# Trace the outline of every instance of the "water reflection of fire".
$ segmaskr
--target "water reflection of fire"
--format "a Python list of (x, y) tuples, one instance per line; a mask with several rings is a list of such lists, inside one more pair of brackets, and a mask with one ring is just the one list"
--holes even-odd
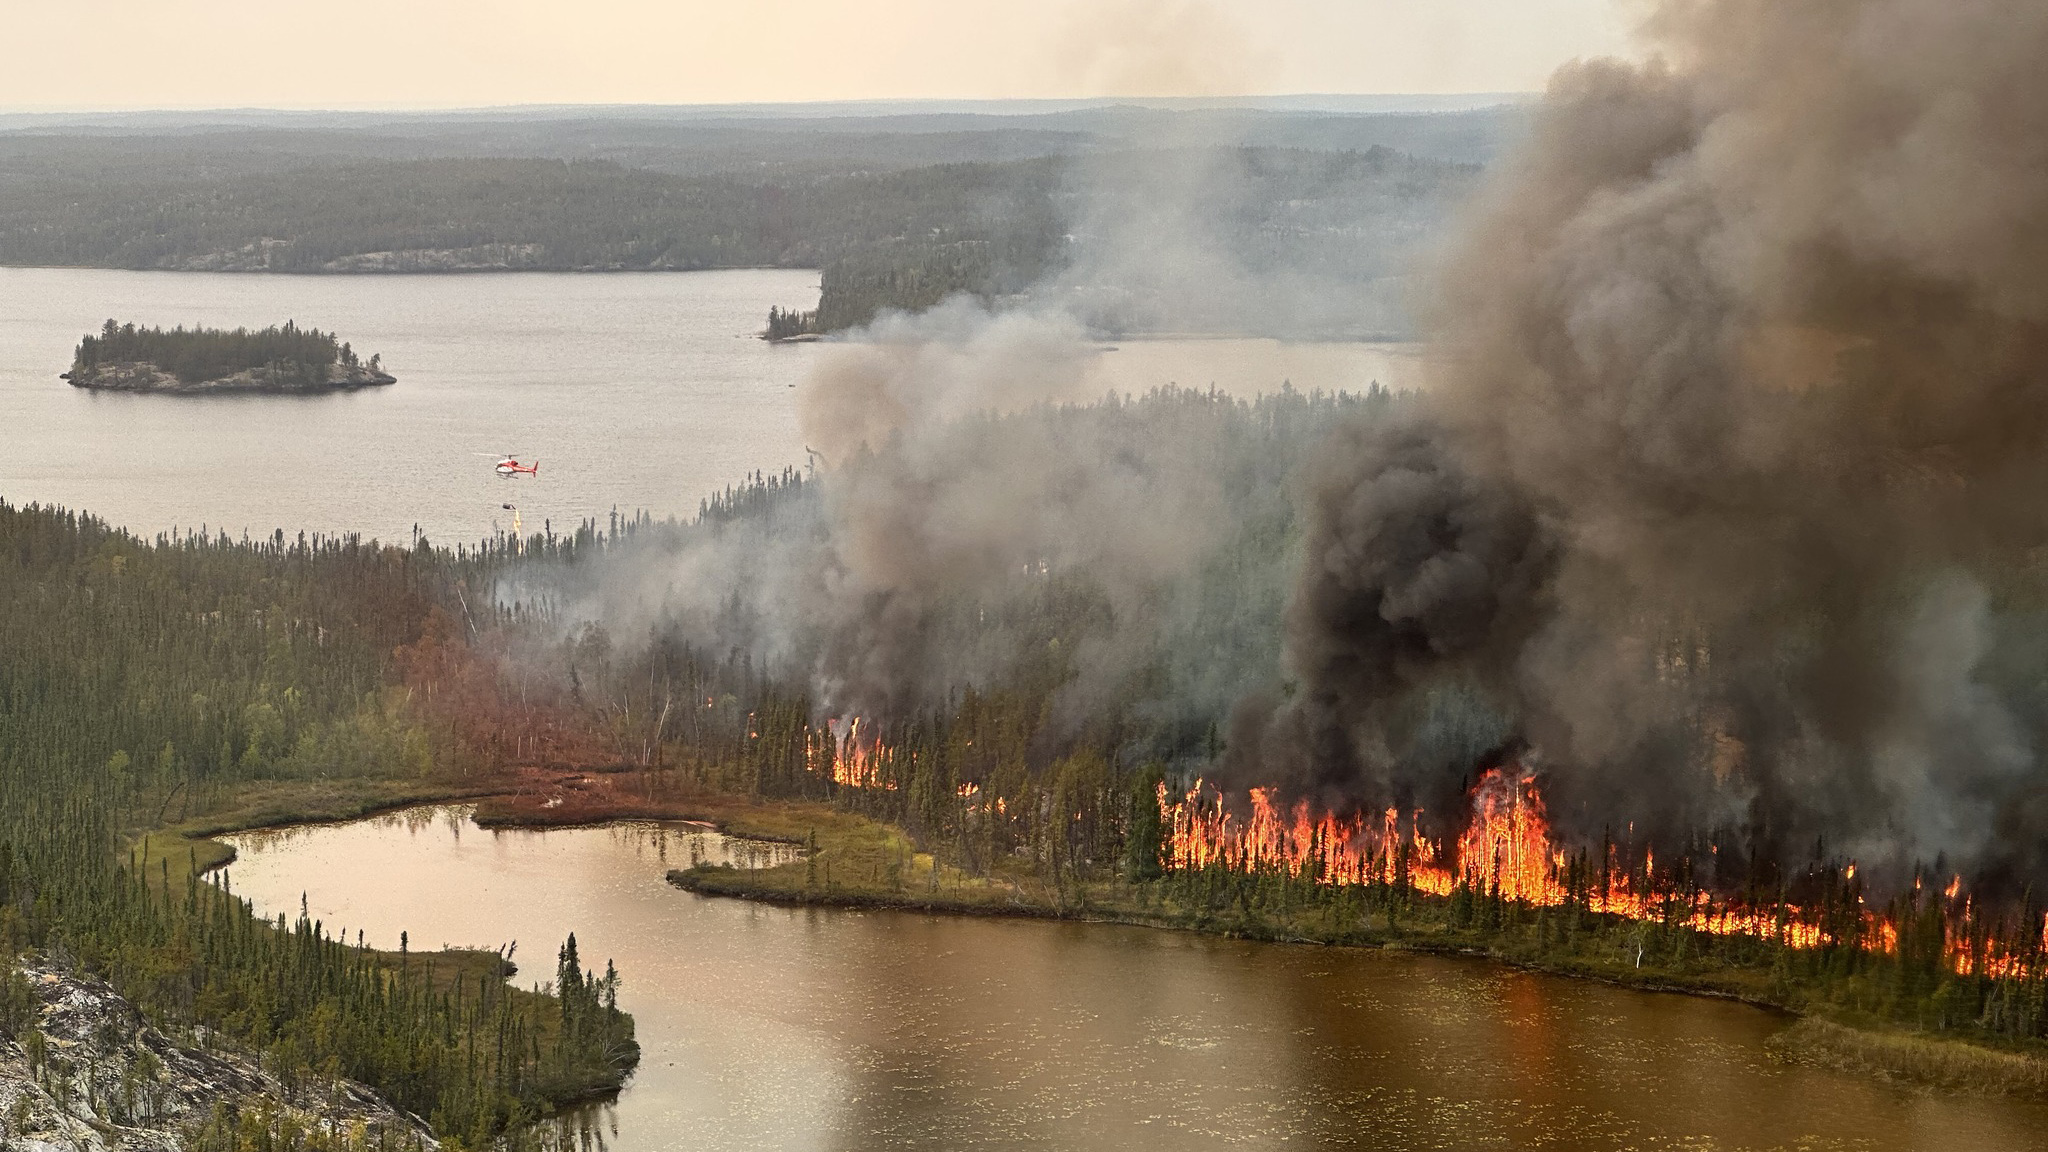
[[(1853, 863), (1839, 874), (1845, 890), (1855, 893), (1848, 931), (1809, 909), (1783, 902), (1749, 906), (1696, 888), (1670, 868), (1660, 874), (1654, 854), (1645, 849), (1638, 867), (1608, 845), (1601, 860), (1570, 852), (1554, 838), (1534, 773), (1515, 766), (1487, 771), (1471, 790), (1468, 822), (1452, 846), (1424, 835), (1421, 811), (1405, 814), (1391, 807), (1376, 817), (1315, 814), (1304, 800), (1283, 813), (1273, 789), (1251, 789), (1247, 817), (1232, 812), (1219, 792), (1200, 781), (1182, 797), (1159, 785), (1158, 798), (1165, 829), (1165, 863), (1170, 869), (1276, 872), (1328, 885), (1379, 885), (1441, 897), (1463, 891), (1533, 907), (1579, 906), (1588, 912), (1681, 926), (1716, 935), (1746, 935), (1801, 949), (1844, 943), (1851, 934), (1862, 947), (1890, 953), (1898, 947), (1898, 925), (1864, 908)], [(1962, 974), (2023, 975), (2038, 967), (2038, 961), (1992, 945), (1956, 878), (1944, 891), (1945, 955), (1952, 970)], [(2039, 940), (2048, 951), (2048, 920)]]

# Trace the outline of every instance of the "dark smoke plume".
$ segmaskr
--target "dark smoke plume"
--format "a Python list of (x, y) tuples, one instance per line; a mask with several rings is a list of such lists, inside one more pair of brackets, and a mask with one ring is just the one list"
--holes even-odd
[(1293, 697), (1243, 716), (1237, 750), (1314, 789), (1384, 803), (1390, 790), (1440, 794), (1471, 768), (1422, 751), (1435, 732), (1422, 701), (1453, 693), (1465, 714), (1513, 725), (1548, 769), (1555, 804), (1585, 832), (1628, 819), (1679, 834), (1720, 829), (1784, 860), (1814, 849), (1898, 865), (1940, 854), (1973, 866), (2021, 865), (2014, 838), (2040, 839), (2042, 677), (2015, 654), (2038, 651), (2042, 548), (2048, 541), (2048, 67), (2048, 6), (2026, 0), (1666, 0), (1648, 21), (1651, 63), (1575, 63), (1556, 75), (1523, 154), (1497, 172), (1441, 273), (1430, 324), (1435, 357), (1428, 418), (1406, 428), (1355, 431), (1312, 480), (1305, 565), (1289, 623)]
[[(1304, 688), (1276, 718), (1272, 700), (1248, 700), (1234, 724), (1243, 739), (1234, 749), (1227, 773), (1240, 783), (1279, 782), (1340, 807), (1362, 795), (1410, 806), (1453, 799), (1440, 775), (1392, 757), (1388, 729), (1400, 723), (1388, 706), (1444, 680), (1446, 669), (1461, 668), (1478, 678), (1507, 660), (1532, 625), (1532, 602), (1552, 571), (1552, 546), (1519, 493), (1473, 475), (1448, 451), (1445, 429), (1432, 418), (1403, 412), (1355, 422), (1334, 432), (1304, 470), (1306, 536), (1302, 576), (1288, 613), (1289, 661)], [(1451, 758), (1462, 771), (1483, 748), (1465, 748)]]

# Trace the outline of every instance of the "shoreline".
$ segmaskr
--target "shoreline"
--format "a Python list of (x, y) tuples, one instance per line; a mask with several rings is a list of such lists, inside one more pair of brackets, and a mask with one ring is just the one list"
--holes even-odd
[(1180, 932), (1267, 944), (1418, 954), (1480, 962), (1549, 978), (1588, 981), (1636, 992), (1687, 996), (1739, 1003), (1786, 1020), (1786, 1029), (1765, 1043), (1770, 1059), (1874, 1078), (1922, 1091), (2048, 1103), (2048, 1053), (2019, 1051), (1966, 1038), (1910, 1030), (1879, 1020), (1846, 1020), (1826, 1011), (1809, 1010), (1765, 995), (1655, 968), (1614, 970), (1590, 963), (1541, 959), (1462, 942), (1367, 931), (1351, 939), (1330, 939), (1206, 926), (1170, 917), (1136, 915), (1098, 908), (1059, 908), (1029, 904), (975, 903), (902, 894), (866, 892), (788, 892), (748, 883), (744, 870), (704, 865), (668, 871), (669, 884), (696, 895), (789, 907), (814, 907), (1105, 925)]
[(1686, 995), (1743, 1003), (1791, 1021), (1770, 1046), (1772, 1058), (1867, 1075), (1925, 1090), (2048, 1101), (2048, 1052), (2024, 1051), (1967, 1038), (1909, 1030), (1877, 1020), (1849, 1019), (1774, 997), (1754, 973), (1686, 974), (1659, 967), (1622, 967), (1580, 957), (1546, 957), (1464, 941), (1444, 927), (1367, 927), (1364, 917), (1319, 936), (1290, 931), (1271, 921), (1198, 916), (1141, 902), (1159, 892), (1113, 881), (1098, 891), (1033, 891), (1028, 877), (975, 877), (919, 851), (901, 831), (821, 802), (771, 801), (719, 792), (630, 796), (618, 783), (645, 782), (656, 773), (622, 766), (578, 769), (558, 766), (521, 768), (489, 779), (413, 782), (384, 790), (304, 797), (298, 805), (268, 794), (228, 811), (189, 819), (136, 838), (145, 860), (187, 852), (201, 874), (232, 865), (235, 850), (214, 836), (341, 824), (424, 806), (471, 803), (478, 828), (543, 830), (598, 827), (633, 821), (687, 822), (739, 839), (805, 846), (809, 851), (797, 861), (756, 869), (709, 865), (667, 870), (665, 882), (691, 894), (775, 905), (1108, 925), (1185, 932), (1254, 942), (1416, 953), (1489, 962), (1532, 974), (1597, 982), (1641, 992)]
[(1804, 1014), (1775, 1000), (1701, 983), (1688, 983), (1661, 972), (1637, 980), (1574, 966), (1533, 961), (1463, 943), (1394, 936), (1337, 941), (1300, 936), (1206, 928), (1164, 917), (1144, 917), (1092, 909), (1063, 909), (1031, 904), (973, 903), (877, 893), (841, 892), (797, 893), (707, 882), (707, 878), (740, 870), (704, 864), (692, 869), (670, 869), (664, 877), (673, 887), (698, 895), (786, 907), (814, 907), (919, 913), (924, 915), (1051, 921), (1179, 932), (1255, 943), (1384, 952), (1404, 952), (1487, 962), (1534, 974), (1589, 981), (1644, 992), (1682, 995), (1737, 1002), (1791, 1018), (1806, 1019)]
[(233, 374), (186, 382), (149, 361), (104, 365), (89, 369), (74, 369), (57, 375), (72, 386), (89, 392), (188, 397), (229, 396), (274, 396), (309, 397), (342, 394), (395, 385), (398, 379), (388, 373), (363, 369), (330, 369), (327, 379), (319, 383), (296, 383), (281, 381), (264, 369), (244, 369)]

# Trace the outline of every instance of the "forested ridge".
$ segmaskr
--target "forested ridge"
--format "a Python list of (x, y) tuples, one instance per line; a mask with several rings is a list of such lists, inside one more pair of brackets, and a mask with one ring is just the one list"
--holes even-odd
[(445, 158), (590, 160), (678, 176), (729, 176), (758, 185), (857, 172), (886, 173), (953, 163), (1011, 161), (1155, 147), (1164, 141), (1338, 152), (1384, 149), (1463, 164), (1486, 164), (1523, 130), (1527, 113), (1512, 102), (1461, 110), (1352, 112), (1149, 108), (1129, 105), (1047, 111), (1022, 104), (947, 112), (925, 105), (808, 110), (815, 114), (778, 116), (749, 112), (667, 115), (663, 109), (597, 108), (447, 114), (152, 113), (67, 116), (0, 114), (0, 189), (48, 180), (129, 182), (175, 177), (245, 175), (341, 163)]
[[(824, 269), (816, 329), (833, 332), (865, 323), (885, 308), (917, 311), (957, 292), (993, 299), (1022, 292), (1080, 261), (1096, 286), (1121, 296), (1097, 317), (1105, 324), (1192, 328), (1215, 322), (1153, 285), (1123, 283), (1118, 273), (1133, 245), (1211, 244), (1241, 273), (1277, 272), (1356, 287), (1399, 274), (1404, 255), (1435, 228), (1474, 182), (1476, 167), (1375, 148), (1338, 152), (1262, 147), (1143, 150), (762, 176), (732, 172), (680, 175), (606, 161), (506, 157), (322, 158), (289, 166), (218, 163), (125, 172), (120, 180), (66, 164), (0, 166), (0, 264), (305, 273), (531, 270), (642, 271), (758, 266)], [(1188, 201), (1156, 242), (1133, 237), (1160, 200)], [(1339, 304), (1309, 328), (1325, 328), (1346, 310)]]
[(189, 175), (131, 183), (31, 182), (0, 208), (0, 261), (13, 264), (299, 272), (377, 270), (377, 254), (457, 252), (476, 265), (551, 270), (643, 270), (750, 266), (817, 267), (850, 248), (907, 235), (984, 234), (1048, 195), (1058, 172), (1048, 161), (946, 165), (907, 172), (833, 175), (764, 186), (729, 176), (684, 177), (594, 161), (438, 159), (339, 163), (255, 174)]

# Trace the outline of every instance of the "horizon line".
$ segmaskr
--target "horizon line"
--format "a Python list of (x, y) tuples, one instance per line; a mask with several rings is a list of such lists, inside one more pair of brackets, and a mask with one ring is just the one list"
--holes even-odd
[[(1222, 110), (1268, 102), (1355, 101), (1411, 101), (1417, 104), (1442, 103), (1461, 105), (1455, 111), (1488, 107), (1479, 100), (1500, 104), (1532, 101), (1542, 94), (1532, 91), (1409, 92), (1312, 92), (1201, 96), (1158, 95), (985, 97), (853, 97), (813, 100), (743, 100), (716, 102), (538, 102), (487, 104), (266, 104), (66, 105), (0, 104), (0, 118), (139, 115), (238, 116), (267, 115), (473, 115), (591, 111), (695, 112), (914, 106), (1009, 106), (1056, 105), (1065, 108), (1169, 105)], [(1340, 114), (1341, 110), (1304, 108)]]

